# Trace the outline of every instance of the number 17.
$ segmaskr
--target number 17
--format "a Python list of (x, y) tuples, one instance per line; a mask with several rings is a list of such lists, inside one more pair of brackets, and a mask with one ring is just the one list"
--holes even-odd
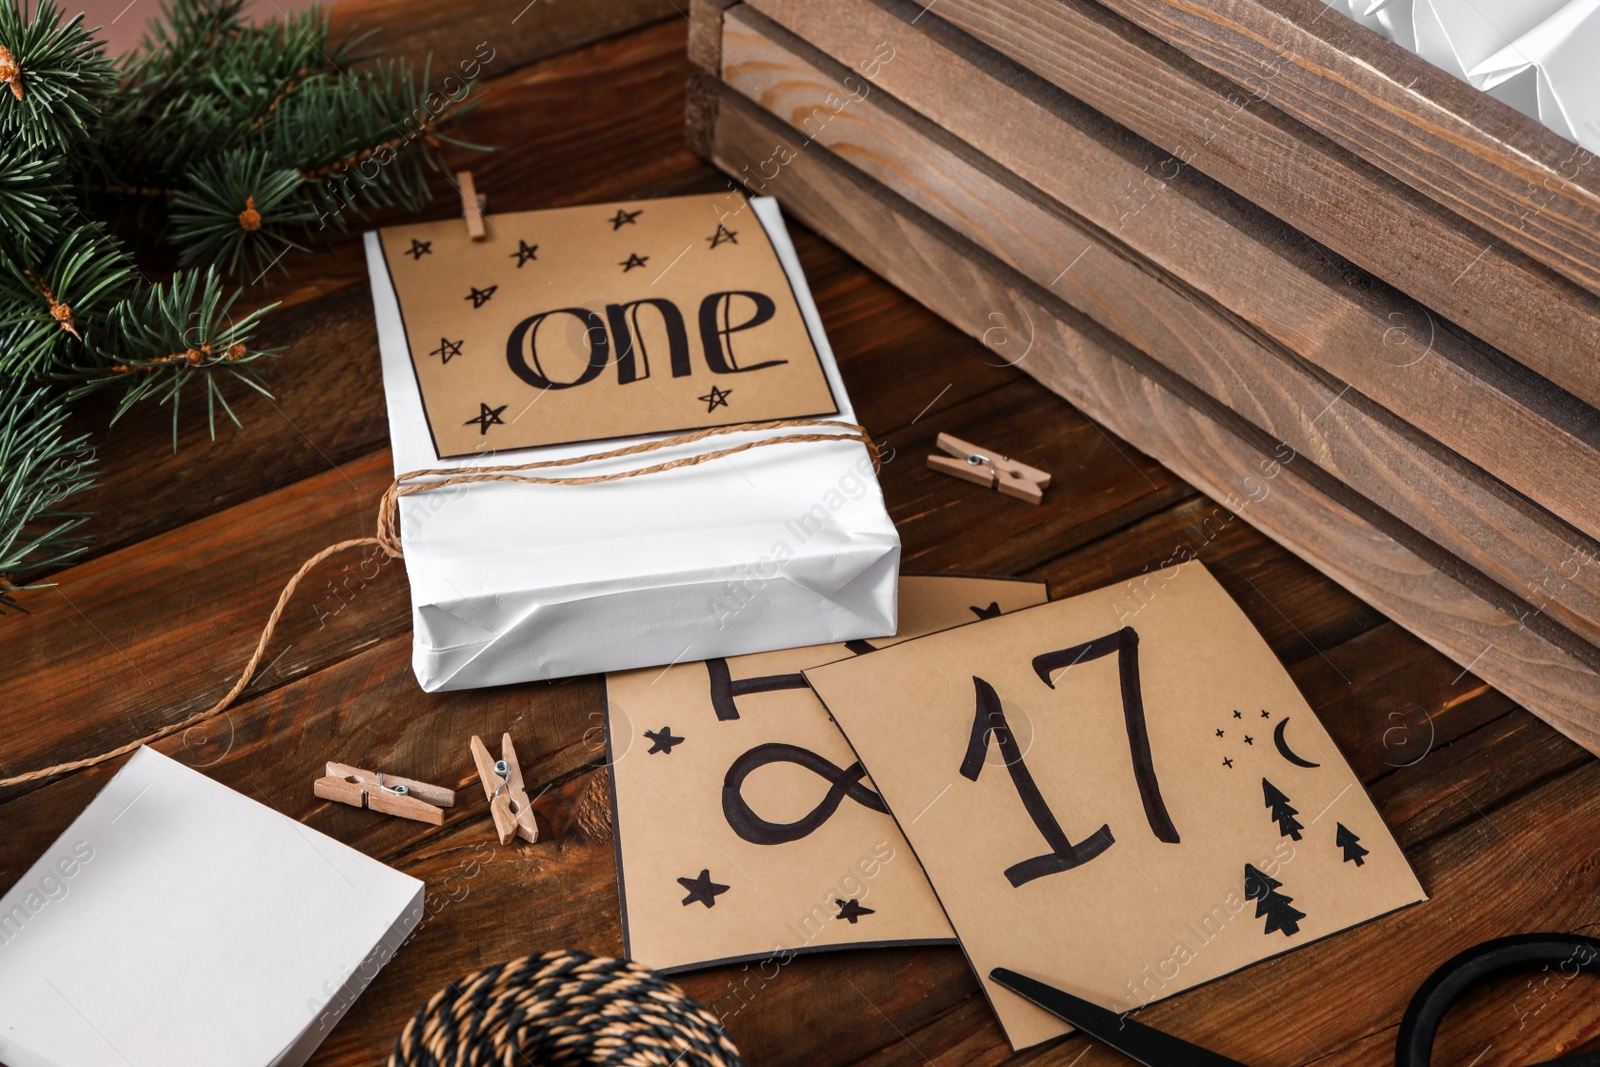
[[(1097, 857), (1115, 842), (1109, 825), (1104, 825), (1083, 841), (1074, 844), (1066, 835), (1037, 786), (1009, 726), (999, 696), (988, 682), (975, 675), (976, 708), (969, 744), (959, 773), (976, 782), (983, 768), (991, 735), (1000, 749), (1016, 791), (1032, 821), (1051, 848), (1049, 853), (1019, 862), (1004, 871), (1014, 888), (1039, 877), (1072, 869)], [(1177, 844), (1180, 839), (1162, 798), (1154, 768), (1142, 698), (1137, 658), (1138, 634), (1129, 626), (1118, 631), (1071, 647), (1038, 655), (1031, 663), (1040, 680), (1054, 690), (1051, 674), (1056, 670), (1117, 653), (1120, 688), (1134, 776), (1150, 828), (1160, 841)]]

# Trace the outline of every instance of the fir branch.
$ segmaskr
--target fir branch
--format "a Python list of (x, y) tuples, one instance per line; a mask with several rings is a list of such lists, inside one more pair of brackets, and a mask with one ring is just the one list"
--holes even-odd
[(61, 357), (60, 344), (63, 332), (82, 342), (104, 313), (137, 274), (118, 245), (97, 223), (82, 222), (69, 226), (65, 236), (48, 257), (37, 260), (8, 259), (0, 276), (4, 299), (0, 299), (0, 326), (22, 326), (10, 351), (0, 352), (0, 373), (27, 373), (38, 377), (52, 374)]
[(29, 248), (51, 245), (59, 236), (64, 214), (62, 199), (62, 167), (59, 161), (37, 158), (21, 141), (17, 139), (0, 145), (0, 228), (4, 229), (6, 242), (24, 255)]
[(446, 142), (461, 144), (441, 134), (442, 127), (471, 110), (479, 103), (467, 88), (452, 96), (427, 91), (428, 71), (416, 79), (408, 63), (400, 61), (381, 64), (357, 81), (323, 80), (303, 88), (263, 131), (276, 158), (295, 160), (320, 218), (343, 228), (347, 209), (360, 218), (368, 208), (398, 205), (416, 211), (431, 198), (428, 173), (445, 171), (438, 149)]
[(342, 65), (351, 61), (347, 47), (330, 43), (328, 15), (315, 9), (257, 28), (242, 23), (234, 0), (175, 0), (163, 6), (163, 21), (156, 23), (144, 45), (125, 62), (122, 90), (108, 119), (105, 158), (116, 161), (117, 183), (142, 187), (179, 187), (193, 168), (248, 144), (282, 104), (307, 82), (328, 78), (344, 79)]
[(41, 153), (64, 152), (90, 136), (92, 120), (116, 85), (114, 66), (99, 43), (82, 25), (82, 14), (61, 25), (61, 14), (53, 0), (39, 0), (30, 17), (26, 0), (8, 0), (0, 5), (0, 45), (7, 53), (2, 63), (11, 92), (0, 94), (0, 141), (18, 140)]
[(87, 513), (62, 510), (60, 505), (67, 498), (91, 487), (92, 454), (85, 437), (66, 438), (64, 428), (67, 413), (45, 388), (27, 387), (20, 380), (0, 378), (0, 615), (6, 609), (23, 610), (14, 595), (20, 591), (42, 587), (41, 583), (28, 584), (28, 576), (61, 565), (83, 551), (89, 539), (78, 531)]
[(160, 17), (148, 21), (146, 34), (134, 56), (127, 80), (134, 80), (135, 71), (161, 83), (179, 83), (209, 65), (213, 51), (221, 45), (236, 38), (248, 28), (242, 16), (248, 0), (197, 0), (185, 3), (162, 0)]
[(256, 280), (290, 248), (305, 250), (297, 238), (317, 216), (300, 190), (302, 179), (296, 171), (276, 166), (266, 151), (253, 149), (220, 157), (196, 169), (191, 189), (174, 195), (171, 238), (180, 248), (180, 262), (187, 266), (204, 262), (220, 264), (229, 274), (238, 274), (242, 268)]
[[(444, 126), (477, 103), (466, 88), (449, 96), (427, 90), (429, 67), (418, 78), (406, 63), (380, 63), (349, 74), (360, 38), (332, 41), (327, 14), (314, 10), (256, 27), (245, 21), (243, 0), (163, 0), (162, 17), (118, 72), (78, 17), (65, 22), (55, 0), (0, 0), (0, 607), (16, 607), (17, 575), (58, 565), (82, 549), (81, 515), (60, 510), (59, 501), (89, 485), (83, 438), (65, 439), (61, 403), (100, 390), (118, 391), (113, 422), (142, 400), (171, 404), (176, 449), (180, 401), (191, 385), (201, 388), (213, 437), (218, 413), (238, 423), (222, 388), (230, 379), (266, 394), (251, 365), (270, 352), (253, 347), (252, 336), (267, 308), (233, 319), (236, 290), (225, 289), (222, 275), (261, 274), (317, 228), (340, 227), (372, 206), (418, 207), (430, 197), (429, 172), (443, 169)], [(176, 243), (182, 268), (166, 282), (151, 284), (106, 224), (85, 214), (89, 205), (116, 210), (119, 233), (163, 236)]]
[(238, 424), (215, 380), (224, 374), (270, 396), (246, 365), (276, 352), (252, 347), (251, 335), (275, 304), (234, 319), (231, 312), (238, 292), (225, 293), (221, 274), (213, 267), (202, 272), (185, 269), (166, 284), (136, 286), (132, 294), (112, 307), (106, 316), (103, 333), (89, 346), (92, 358), (63, 373), (79, 380), (66, 394), (69, 400), (113, 386), (124, 389), (113, 417), (114, 423), (135, 404), (150, 397), (172, 405), (174, 450), (178, 432), (179, 400), (187, 387), (204, 383), (211, 434), (215, 436), (216, 408), (220, 402), (225, 415)]

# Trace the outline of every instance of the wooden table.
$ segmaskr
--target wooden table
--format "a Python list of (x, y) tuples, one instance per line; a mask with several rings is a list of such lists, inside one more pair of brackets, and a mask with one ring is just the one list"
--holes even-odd
[[(1362, 778), (1433, 900), (1148, 1008), (1143, 1019), (1255, 1065), (1389, 1064), (1395, 1028), (1412, 989), (1440, 961), (1482, 938), (1541, 929), (1595, 932), (1600, 923), (1600, 763), (1020, 374), (803, 229), (795, 238), (860, 417), (892, 451), (881, 478), (911, 569), (1042, 577), (1058, 597), (1134, 578), (1189, 546), (1213, 571), (1264, 634)], [(597, 676), (468, 693), (421, 694), (411, 673), (409, 612), (403, 565), (352, 555), (319, 568), (289, 609), (261, 674), (226, 716), (157, 747), (252, 797), (427, 882), (429, 917), (318, 1051), (315, 1064), (369, 1064), (382, 1059), (406, 1020), (444, 981), (485, 964), (562, 946), (615, 955), (621, 948), (602, 741), (602, 681)], [(286, 577), (321, 546), (370, 532), (390, 468), (375, 330), (357, 238), (292, 263), (292, 280), (268, 295), (292, 305), (267, 330), (284, 355), (268, 372), (274, 398), (233, 397), (243, 425), (207, 444), (201, 417), (186, 418), (175, 455), (165, 409), (143, 409), (95, 440), (102, 454), (93, 555), (26, 600), (33, 615), (0, 619), (0, 771), (7, 774), (99, 751), (206, 707), (231, 685)], [(351, 0), (342, 22), (385, 22), (387, 42), (449, 64), (486, 38), (497, 48), (487, 103), (460, 132), (502, 151), (451, 160), (472, 166), (495, 211), (724, 188), (727, 180), (687, 150), (682, 136), (686, 22), (670, 0), (488, 4), (463, 17), (436, 0)], [(1011, 1055), (959, 951), (854, 951), (797, 958), (772, 979), (732, 966), (683, 976), (682, 985), (720, 1013), (750, 1064), (1002, 1062)], [(1435, 1062), (1495, 1067), (1544, 1059), (1600, 1036), (1600, 997), (1549, 973), (1493, 985), (1452, 1016)], [(317, 801), (310, 785), (328, 758), (384, 767), (460, 788), (462, 800), (439, 829)], [(116, 763), (1, 798), (0, 887), (11, 885), (115, 771)], [(515, 736), (543, 835), (539, 844), (498, 848), (467, 752), (469, 736)], [(922, 459), (942, 429), (1055, 472), (1044, 506), (1033, 508), (926, 471)], [(1017, 1058), (1021, 1061), (1094, 1064), (1126, 1061), (1076, 1036)], [(201, 930), (173, 952), (205, 950)]]

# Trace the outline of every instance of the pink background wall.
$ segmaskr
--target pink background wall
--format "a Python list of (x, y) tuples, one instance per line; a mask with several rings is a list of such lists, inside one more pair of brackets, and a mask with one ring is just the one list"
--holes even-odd
[[(69, 16), (81, 10), (85, 13), (85, 26), (100, 27), (98, 36), (107, 41), (113, 54), (120, 53), (136, 45), (143, 35), (145, 21), (160, 12), (160, 0), (58, 0)], [(312, 6), (311, 0), (252, 0), (249, 8), (256, 18), (263, 20), (271, 18), (278, 12), (296, 11)], [(324, 0), (323, 6), (328, 6), (331, 0)]]

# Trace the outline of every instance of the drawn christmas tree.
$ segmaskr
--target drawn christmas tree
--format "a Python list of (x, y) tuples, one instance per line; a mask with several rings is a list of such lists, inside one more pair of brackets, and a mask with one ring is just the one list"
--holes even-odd
[(1336, 845), (1343, 849), (1343, 858), (1345, 862), (1354, 862), (1358, 867), (1364, 864), (1364, 858), (1370, 851), (1360, 845), (1358, 836), (1340, 823), (1336, 830)]
[(1300, 840), (1303, 827), (1295, 817), (1299, 811), (1291, 806), (1287, 797), (1264, 777), (1262, 781), (1265, 805), (1270, 809), (1270, 817), (1278, 823), (1280, 834), (1296, 841)]
[(1297, 933), (1299, 920), (1306, 918), (1305, 914), (1292, 906), (1292, 898), (1275, 892), (1282, 884), (1250, 865), (1245, 866), (1245, 898), (1258, 900), (1257, 918), (1266, 917), (1265, 934), (1281, 930), (1286, 937)]

